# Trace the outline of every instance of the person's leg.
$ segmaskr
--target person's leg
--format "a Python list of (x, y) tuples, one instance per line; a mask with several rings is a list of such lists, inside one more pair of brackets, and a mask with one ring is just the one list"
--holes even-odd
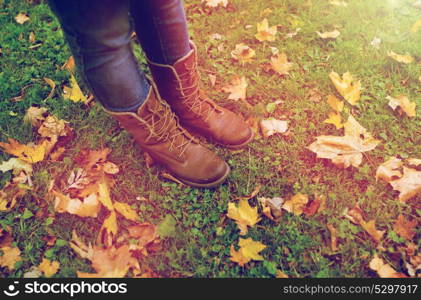
[(144, 75), (140, 70), (132, 52), (130, 42), (132, 27), (129, 18), (129, 0), (49, 0), (49, 4), (53, 11), (57, 15), (82, 77), (89, 87), (97, 100), (99, 100), (106, 109), (117, 111), (136, 110), (147, 97), (150, 87)]
[(189, 41), (186, 19), (182, 0), (131, 0), (130, 12), (133, 17), (137, 36), (146, 55), (154, 79), (161, 95), (171, 106), (180, 119), (181, 124), (185, 127), (210, 139), (233, 149), (238, 149), (247, 145), (253, 139), (253, 132), (241, 117), (217, 104), (200, 92), (199, 85), (199, 73), (197, 67), (197, 50), (193, 43)]
[(133, 16), (136, 33), (139, 41), (148, 59), (158, 63), (167, 64), (171, 64), (187, 54), (191, 50), (189, 42), (189, 38), (186, 18), (182, 1), (178, 0), (130, 0), (130, 12)]

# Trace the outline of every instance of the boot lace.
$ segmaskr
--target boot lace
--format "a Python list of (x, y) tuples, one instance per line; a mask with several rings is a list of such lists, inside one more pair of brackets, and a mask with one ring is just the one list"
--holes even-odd
[(207, 121), (211, 114), (215, 111), (219, 111), (219, 109), (215, 103), (211, 101), (201, 93), (199, 85), (200, 77), (197, 67), (197, 62), (190, 66), (186, 64), (186, 72), (178, 74), (180, 79), (180, 84), (181, 88), (177, 87), (177, 91), (181, 92), (182, 101), (189, 107), (188, 110), (200, 116), (205, 116), (205, 121)]

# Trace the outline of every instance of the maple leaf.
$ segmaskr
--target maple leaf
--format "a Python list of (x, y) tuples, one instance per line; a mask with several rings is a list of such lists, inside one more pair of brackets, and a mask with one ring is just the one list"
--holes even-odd
[(82, 102), (85, 104), (89, 103), (87, 98), (83, 93), (78, 84), (74, 75), (71, 75), (70, 80), (70, 87), (64, 86), (63, 89), (63, 97), (70, 100), (74, 102)]
[(384, 262), (381, 258), (380, 259), (376, 253), (371, 261), (370, 260), (369, 266), (372, 270), (376, 271), (380, 278), (405, 278), (408, 277), (404, 274), (396, 271), (389, 265), (385, 263)]
[(285, 210), (298, 216), (302, 214), (305, 207), (308, 202), (308, 196), (304, 194), (298, 193), (284, 203), (282, 207)]
[(327, 98), (327, 102), (332, 109), (336, 112), (342, 112), (344, 106), (344, 102), (339, 100), (338, 98), (333, 95), (329, 95)]
[(262, 131), (263, 136), (266, 138), (273, 135), (277, 133), (281, 133), (281, 134), (285, 133), (288, 129), (288, 121), (283, 120), (279, 120), (272, 118), (268, 119), (264, 119), (260, 121), (260, 127)]
[(105, 181), (99, 183), (98, 188), (99, 200), (108, 210), (113, 211), (114, 209), (111, 199), (108, 186)]
[(402, 160), (397, 158), (398, 157), (391, 157), (391, 158), (381, 165), (378, 168), (376, 172), (376, 180), (381, 179), (382, 179), (388, 182), (392, 181), (393, 178), (399, 178), (403, 175), (402, 174), (399, 170), (399, 168), (401, 168), (403, 164)]
[(237, 252), (232, 244), (230, 250), (230, 256), (231, 254), (230, 260), (237, 263), (238, 265), (243, 266), (252, 260), (256, 260), (260, 261), (265, 259), (258, 253), (267, 248), (264, 244), (254, 241), (250, 238), (245, 239), (239, 238), (239, 244), (240, 248)]
[(336, 251), (338, 250), (337, 241), (337, 231), (335, 227), (331, 224), (327, 224), (327, 227), (330, 233), (331, 237), (331, 247), (332, 251)]
[(253, 226), (261, 220), (259, 216), (258, 217), (257, 207), (252, 208), (246, 199), (241, 199), (238, 206), (231, 202), (228, 203), (228, 211), (227, 216), (235, 221), (238, 226), (240, 230), (240, 235), (244, 235), (248, 233), (248, 228)]
[(15, 21), (19, 24), (23, 24), (28, 21), (30, 20), (30, 19), (27, 14), (23, 13), (19, 13), (19, 14), (15, 16)]
[(346, 101), (352, 105), (356, 105), (360, 98), (361, 90), (361, 85), (360, 81), (354, 82), (352, 75), (348, 72), (344, 73), (341, 78), (336, 72), (332, 71), (329, 75), (329, 77), (335, 86), (335, 87), (339, 93)]
[(8, 142), (10, 143), (4, 143), (0, 142), (0, 147), (4, 148), (4, 151), (17, 157), (24, 161), (32, 164), (43, 160), (45, 156), (46, 147), (47, 143), (45, 141), (38, 145), (24, 145), (19, 143), (15, 140), (9, 137)]
[(363, 216), (363, 212), (359, 206), (357, 202), (356, 205), (352, 209), (348, 211), (345, 217), (352, 221), (354, 223), (359, 225), (378, 243), (380, 242), (385, 232), (386, 231), (381, 231), (376, 229), (375, 223), (374, 219), (367, 222), (365, 221)]
[(403, 215), (399, 215), (395, 223), (393, 228), (396, 233), (404, 238), (409, 241), (411, 241), (415, 235), (415, 233), (414, 229), (417, 225), (419, 223), (415, 219), (411, 221), (406, 219)]
[(38, 107), (32, 106), (26, 111), (24, 118), (24, 122), (30, 123), (33, 126), (38, 128), (45, 119), (45, 115), (47, 111), (47, 109), (42, 107)]
[(18, 158), (10, 158), (9, 160), (5, 161), (0, 164), (0, 171), (2, 172), (6, 172), (10, 170), (12, 170), (14, 175), (18, 175), (21, 171), (25, 171), (27, 175), (28, 174), (31, 174), (33, 170), (32, 165), (27, 163), (28, 162), (23, 161)]
[(26, 188), (23, 188), (21, 184), (7, 182), (6, 184), (0, 192), (0, 211), (7, 211), (11, 209), (16, 205), (17, 201), (17, 199), (25, 195), (27, 190)]
[(421, 192), (421, 171), (416, 171), (418, 170), (410, 168), (403, 166), (403, 176), (399, 179), (390, 182), (394, 190), (400, 191), (399, 197), (399, 201), (404, 202)]
[(410, 54), (406, 53), (405, 55), (401, 55), (396, 53), (392, 51), (389, 51), (387, 55), (393, 59), (399, 62), (406, 64), (412, 63), (414, 60), (414, 59)]
[(340, 114), (336, 112), (330, 112), (329, 115), (328, 119), (324, 120), (323, 122), (325, 123), (334, 125), (337, 128), (335, 129), (340, 129), (344, 127), (344, 124), (342, 123), (342, 119)]
[(133, 209), (127, 203), (117, 202), (119, 201), (114, 201), (113, 205), (116, 211), (118, 212), (125, 217), (125, 218), (129, 220), (136, 221), (138, 218), (138, 213)]
[(14, 270), (15, 263), (22, 260), (20, 256), (20, 252), (19, 248), (15, 247), (12, 247), (7, 246), (0, 248), (3, 254), (0, 257), (0, 266), (5, 267), (6, 267), (10, 270)]
[(346, 168), (350, 166), (358, 167), (362, 161), (362, 153), (372, 150), (378, 145), (379, 141), (373, 138), (369, 132), (363, 127), (350, 115), (347, 121), (344, 125), (345, 132), (345, 136), (321, 136), (317, 137), (315, 142), (310, 145), (308, 149), (317, 154), (317, 157), (331, 159), (334, 164), (339, 167)]
[(270, 198), (260, 197), (256, 199), (258, 200), (258, 201), (262, 206), (263, 210), (262, 211), (264, 215), (265, 215), (272, 220), (275, 221), (279, 220), (279, 219), (282, 215), (282, 204), (284, 203), (284, 199), (279, 197)]
[(336, 39), (340, 34), (340, 32), (336, 29), (330, 32), (326, 32), (320, 33), (322, 32), (316, 31), (316, 32), (319, 36), (320, 37), (323, 39)]
[(293, 63), (287, 61), (287, 57), (285, 53), (281, 53), (271, 57), (271, 68), (280, 75), (287, 75), (289, 74), (289, 70), (292, 68), (293, 64)]
[(414, 102), (410, 102), (408, 98), (404, 95), (400, 95), (396, 98), (389, 96), (385, 97), (389, 101), (388, 105), (394, 110), (398, 107), (409, 117), (415, 117), (416, 115), (416, 103)]
[(235, 51), (234, 49), (231, 53), (231, 55), (234, 59), (238, 61), (243, 65), (252, 61), (252, 59), (255, 55), (255, 51), (245, 44), (244, 43), (240, 43), (235, 46)]
[(72, 171), (67, 181), (67, 186), (64, 190), (75, 189), (81, 189), (91, 182), (90, 181), (89, 177), (88, 179), (87, 173), (84, 169), (80, 168), (76, 168), (78, 169)]
[(260, 41), (260, 42), (267, 41), (274, 41), (276, 37), (277, 31), (277, 26), (275, 26), (269, 27), (268, 21), (266, 17), (262, 22), (258, 23), (257, 24), (257, 34), (255, 35), (256, 39)]
[(58, 269), (59, 269), (60, 265), (58, 261), (52, 261), (48, 260), (50, 259), (44, 258), (43, 259), (39, 266), (38, 267), (39, 271), (43, 272), (45, 276), (46, 277), (50, 277), (57, 273)]
[(202, 0), (202, 2), (205, 2), (206, 6), (211, 7), (216, 7), (220, 5), (224, 7), (226, 7), (228, 4), (228, 0)]
[(137, 242), (136, 246), (137, 248), (146, 246), (157, 239), (158, 239), (158, 234), (156, 226), (152, 224), (148, 223), (143, 223), (141, 224), (130, 226), (127, 228), (129, 232), (130, 237), (136, 238)]
[(103, 169), (105, 173), (113, 175), (118, 173), (119, 171), (119, 170), (118, 166), (111, 162), (108, 161), (103, 164)]
[(230, 94), (227, 99), (236, 100), (244, 100), (246, 99), (246, 95), (247, 81), (245, 77), (244, 76), (240, 77), (236, 75), (232, 78), (231, 84), (230, 84), (222, 88), (223, 91)]
[(314, 200), (313, 200), (306, 205), (303, 210), (304, 215), (307, 217), (311, 217), (312, 216), (319, 211), (322, 211), (325, 207), (326, 198), (324, 196), (320, 195), (315, 195)]
[(68, 213), (77, 215), (81, 217), (97, 217), (101, 207), (101, 203), (99, 202), (96, 194), (92, 194), (85, 198), (82, 201), (76, 198), (72, 198), (57, 191), (52, 191), (55, 196), (54, 208), (56, 212), (62, 213), (66, 212)]
[(103, 242), (106, 244), (111, 245), (111, 241), (113, 236), (116, 236), (118, 229), (117, 216), (115, 211), (111, 211), (110, 215), (104, 220), (97, 238), (97, 242)]

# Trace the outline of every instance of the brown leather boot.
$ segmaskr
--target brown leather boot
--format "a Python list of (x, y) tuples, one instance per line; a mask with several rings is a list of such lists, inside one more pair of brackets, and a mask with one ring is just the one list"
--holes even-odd
[(192, 50), (184, 57), (180, 59), (172, 65), (166, 65), (155, 63), (149, 60), (148, 61), (153, 77), (158, 87), (160, 94), (170, 105), (172, 109), (178, 116), (182, 125), (188, 130), (202, 135), (220, 144), (232, 149), (240, 149), (247, 145), (253, 138), (253, 132), (242, 118), (238, 115), (218, 105), (203, 94), (199, 88), (199, 73), (197, 69), (197, 51), (195, 45), (191, 42)]
[(143, 150), (150, 154), (154, 160), (164, 166), (178, 179), (182, 182), (189, 185), (199, 187), (213, 187), (223, 182), (229, 174), (230, 167), (213, 152), (203, 146), (183, 128), (179, 124), (178, 120), (167, 103), (160, 98), (156, 91), (156, 87), (152, 84), (148, 97), (138, 110), (137, 114), (133, 112), (117, 112), (106, 110), (110, 115), (114, 116), (127, 131), (132, 134), (134, 138)]

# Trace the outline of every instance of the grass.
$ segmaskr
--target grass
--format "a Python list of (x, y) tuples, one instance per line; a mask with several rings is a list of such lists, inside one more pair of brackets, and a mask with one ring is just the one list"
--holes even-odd
[[(24, 144), (35, 138), (31, 128), (22, 124), (25, 112), (32, 104), (48, 108), (49, 112), (69, 122), (76, 134), (61, 162), (36, 164), (33, 177), (34, 187), (13, 210), (0, 213), (0, 227), (11, 226), (15, 243), (21, 251), (22, 260), (13, 272), (0, 267), (0, 277), (21, 277), (32, 265), (38, 265), (44, 256), (60, 262), (61, 268), (55, 277), (72, 277), (79, 271), (92, 271), (87, 261), (78, 257), (68, 245), (71, 230), (75, 228), (86, 241), (94, 241), (103, 219), (80, 218), (69, 214), (57, 214), (45, 197), (49, 181), (58, 176), (66, 177), (74, 167), (73, 157), (83, 148), (99, 149), (105, 147), (112, 149), (110, 160), (126, 171), (117, 175), (117, 188), (112, 191), (112, 196), (139, 209), (141, 221), (159, 224), (169, 214), (176, 220), (176, 232), (164, 240), (162, 250), (141, 261), (163, 277), (273, 277), (278, 269), (293, 277), (370, 277), (377, 276), (367, 265), (376, 252), (398, 271), (404, 271), (402, 248), (406, 242), (393, 231), (393, 224), (399, 214), (419, 221), (421, 217), (420, 194), (404, 204), (397, 201), (397, 193), (388, 185), (374, 178), (376, 168), (390, 156), (421, 158), (420, 88), (421, 32), (411, 34), (410, 29), (421, 13), (410, 5), (412, 1), (402, 0), (372, 1), (350, 0), (347, 8), (333, 6), (322, 0), (275, 0), (259, 1), (231, 0), (228, 8), (207, 9), (199, 0), (185, 1), (191, 34), (199, 49), (199, 63), (204, 85), (219, 104), (253, 118), (286, 115), (290, 121), (291, 135), (275, 136), (265, 140), (259, 137), (243, 152), (233, 152), (211, 145), (232, 167), (232, 173), (226, 183), (214, 189), (194, 189), (159, 180), (157, 168), (148, 169), (142, 155), (128, 135), (95, 104), (91, 109), (62, 98), (60, 87), (69, 81), (69, 74), (60, 68), (70, 55), (57, 21), (43, 1), (15, 1), (1, 0), (0, 5), (0, 99), (0, 139), (14, 138)], [(340, 131), (322, 121), (327, 118), (329, 108), (324, 99), (336, 91), (327, 76), (333, 70), (341, 74), (348, 70), (363, 83), (362, 100), (354, 107), (346, 107), (346, 114), (351, 114), (382, 143), (376, 149), (366, 154), (360, 168), (339, 169), (325, 160), (317, 159), (306, 147), (322, 134), (341, 135)], [(226, 217), (227, 203), (236, 197), (249, 194), (259, 184), (263, 184), (259, 196), (289, 198), (296, 193), (321, 194), (327, 197), (327, 208), (310, 218), (285, 213), (277, 224), (265, 218), (249, 232), (248, 236), (269, 246), (262, 253), (265, 260), (240, 267), (229, 260), (229, 245), (238, 243), (239, 233), (235, 223)], [(388, 231), (382, 242), (384, 250), (380, 251), (364, 231), (343, 217), (344, 209), (353, 207), (357, 201), (370, 218), (375, 218), (378, 228)], [(248, 78), (247, 100), (252, 108), (244, 103), (228, 101), (219, 88), (234, 73)], [(294, 65), (290, 75), (284, 78), (264, 72), (260, 64), (268, 62), (271, 55), (271, 47), (277, 47)], [(386, 96), (404, 94), (417, 104), (417, 118), (400, 117), (388, 107)], [(267, 7), (273, 11), (267, 16), (270, 25), (278, 24), (278, 39), (263, 45), (254, 38), (256, 23), (262, 20), (261, 14)], [(233, 61), (229, 52), (241, 41), (257, 51), (254, 62), (244, 67)], [(418, 62), (406, 65), (394, 61), (386, 55), (391, 50), (400, 53), (410, 53)], [(339, 250), (332, 253), (327, 223), (331, 223), (338, 230)], [(314, 31), (329, 31), (337, 27), (342, 34), (335, 40), (321, 40)], [(44, 76), (53, 79), (59, 88), (51, 99), (45, 100), (51, 89), (43, 80)], [(265, 105), (279, 99), (284, 101), (271, 115), (265, 111)], [(16, 23), (13, 18), (20, 12), (28, 13), (30, 21), (22, 25)], [(316, 89), (323, 96), (321, 103), (312, 101), (308, 94)], [(216, 88), (212, 88), (207, 79), (208, 73), (217, 74)], [(379, 37), (382, 42), (378, 50), (369, 44), (374, 37)], [(0, 174), (1, 186), (11, 179), (11, 173)], [(414, 241), (419, 248), (421, 230), (417, 226)], [(291, 39), (284, 35), (299, 27), (301, 31)], [(58, 238), (52, 247), (47, 246), (46, 241), (51, 235)], [(145, 66), (143, 57), (138, 45), (134, 43), (136, 54)], [(209, 39), (214, 32), (223, 35), (223, 41)], [(32, 31), (36, 37), (35, 48), (27, 39)], [(0, 153), (0, 161), (10, 158), (6, 153)], [(21, 95), (23, 100), (16, 102), (11, 99)], [(138, 196), (145, 197), (149, 201), (137, 201)], [(217, 50), (222, 42), (225, 50)], [(254, 197), (249, 203), (258, 205)]]

